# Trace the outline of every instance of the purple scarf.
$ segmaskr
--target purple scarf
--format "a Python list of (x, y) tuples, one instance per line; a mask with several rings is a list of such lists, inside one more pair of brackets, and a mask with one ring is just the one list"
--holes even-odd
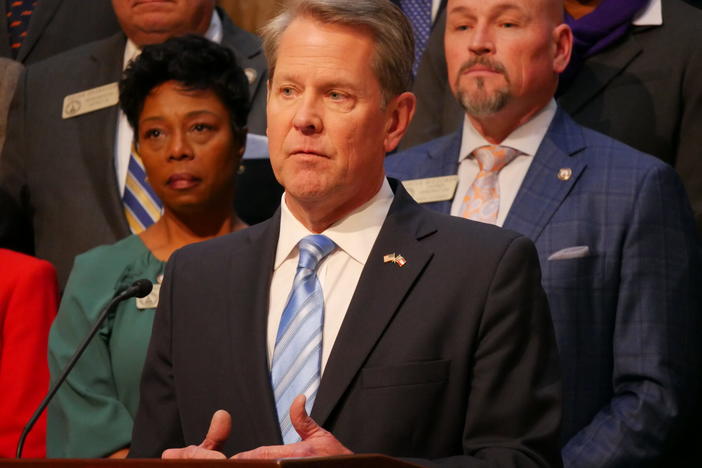
[(561, 75), (559, 89), (565, 89), (576, 75), (585, 59), (603, 50), (619, 41), (630, 30), (632, 18), (648, 4), (650, 0), (603, 0), (594, 11), (578, 19), (574, 18), (566, 12), (564, 21), (573, 29), (574, 39), (573, 49), (570, 61), (566, 69)]

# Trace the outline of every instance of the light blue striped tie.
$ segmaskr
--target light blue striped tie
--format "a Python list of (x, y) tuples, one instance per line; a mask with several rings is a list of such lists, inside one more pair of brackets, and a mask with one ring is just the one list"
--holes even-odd
[(321, 371), (322, 339), (324, 315), (324, 297), (316, 272), (318, 265), (335, 247), (334, 242), (324, 235), (309, 235), (299, 242), (299, 260), (290, 295), (282, 315), (277, 335), (271, 368), (271, 375), (280, 426), (284, 444), (296, 443), (300, 438), (292, 426), (289, 414), (289, 408), (296, 396), (303, 394), (307, 397), (306, 408), (310, 413), (319, 386)]

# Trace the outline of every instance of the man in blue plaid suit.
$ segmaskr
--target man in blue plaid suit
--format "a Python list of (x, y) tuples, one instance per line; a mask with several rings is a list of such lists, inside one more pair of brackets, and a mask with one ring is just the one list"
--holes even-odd
[(696, 236), (692, 214), (679, 178), (671, 167), (610, 138), (578, 125), (552, 101), (559, 77), (570, 56), (572, 33), (562, 20), (562, 1), (449, 0), (447, 5), (446, 54), (451, 90), (466, 111), (464, 126), (455, 133), (386, 158), (386, 174), (402, 180), (414, 197), (431, 209), (460, 216), (475, 202), (473, 182), (484, 175), (483, 165), (474, 158), (474, 150), (486, 146), (516, 150), (516, 156), (495, 176), (498, 210), (495, 223), (531, 238), (537, 247), (561, 357), (564, 398), (562, 451), (565, 467), (594, 467), (671, 466), (688, 447), (683, 442), (700, 394), (700, 316), (702, 312), (700, 244)]

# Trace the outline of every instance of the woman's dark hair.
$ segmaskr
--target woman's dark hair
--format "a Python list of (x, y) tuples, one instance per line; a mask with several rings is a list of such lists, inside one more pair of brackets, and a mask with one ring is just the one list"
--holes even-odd
[(229, 112), (232, 131), (238, 143), (243, 145), (249, 107), (248, 81), (231, 50), (197, 35), (187, 35), (170, 39), (163, 43), (145, 46), (139, 56), (129, 64), (119, 83), (120, 105), (134, 131), (135, 139), (138, 139), (138, 121), (147, 96), (153, 89), (161, 84), (172, 80), (183, 84), (187, 89), (212, 90), (218, 97)]

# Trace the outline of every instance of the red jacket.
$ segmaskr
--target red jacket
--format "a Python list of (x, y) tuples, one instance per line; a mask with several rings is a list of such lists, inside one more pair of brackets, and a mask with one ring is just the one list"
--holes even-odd
[[(58, 295), (55, 268), (46, 261), (0, 248), (0, 457), (14, 457), (18, 439), (24, 426), (48, 390), (49, 376), (47, 361), (47, 346), (49, 329), (57, 310)], [(44, 413), (26, 440), (23, 456), (27, 458), (45, 457), (46, 417)]]

